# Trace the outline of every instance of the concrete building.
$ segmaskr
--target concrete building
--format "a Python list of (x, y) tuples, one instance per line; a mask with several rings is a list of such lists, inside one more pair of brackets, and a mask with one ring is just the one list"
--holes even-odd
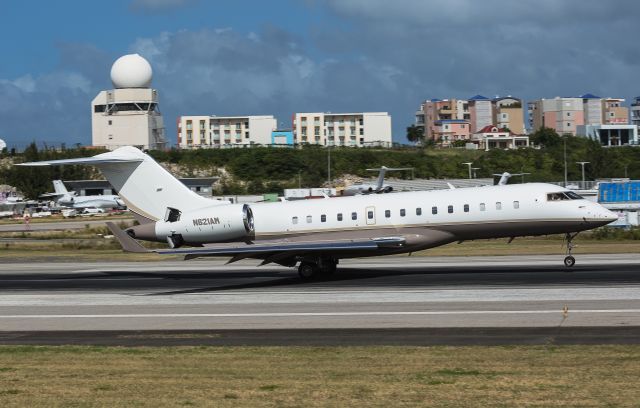
[(470, 132), (474, 133), (486, 126), (493, 124), (493, 106), (491, 100), (481, 95), (475, 95), (468, 100), (470, 119), (469, 118), (470, 127)]
[(631, 123), (636, 126), (640, 126), (640, 96), (634, 98), (634, 102), (631, 105)]
[[(64, 183), (67, 186), (69, 190), (77, 192), (79, 196), (94, 195), (103, 195), (118, 194), (107, 180), (65, 180)], [(179, 180), (192, 191), (197, 193), (202, 196), (207, 197), (212, 197), (213, 189), (213, 185), (218, 181), (219, 177), (202, 177), (198, 178), (180, 178)]]
[(591, 139), (599, 141), (602, 145), (607, 146), (638, 145), (638, 128), (636, 125), (624, 124), (596, 124), (594, 125), (580, 125), (577, 129), (577, 135), (587, 137)]
[(478, 145), (478, 148), (486, 151), (497, 148), (500, 149), (514, 149), (528, 147), (529, 145), (529, 137), (525, 135), (517, 135), (509, 131), (494, 125), (489, 125), (473, 134), (471, 138), (471, 142)]
[(295, 144), (316, 144), (326, 146), (347, 146), (358, 147), (373, 146), (390, 147), (392, 143), (392, 137), (391, 118), (387, 112), (339, 113), (327, 113), (318, 112), (314, 113), (294, 113), (292, 126)]
[(463, 140), (469, 140), (470, 136), (469, 121), (456, 119), (451, 119), (449, 120), (436, 120), (432, 127), (432, 133), (435, 140), (439, 140), (442, 146), (450, 146), (453, 142)]
[(493, 122), (500, 129), (509, 129), (513, 133), (517, 135), (522, 135), (526, 134), (523, 111), (522, 102), (520, 99), (509, 96), (496, 98), (492, 101), (493, 107)]
[(468, 101), (453, 98), (451, 99), (433, 99), (424, 101), (416, 113), (416, 125), (422, 128), (426, 139), (429, 140), (438, 140), (441, 136), (435, 134), (442, 130), (436, 124), (437, 121), (455, 120), (463, 120), (469, 122), (470, 118), (469, 105)]
[(540, 99), (529, 103), (530, 128), (534, 132), (543, 127), (553, 128), (560, 135), (566, 134), (577, 135), (579, 126), (588, 125), (623, 125), (628, 124), (628, 109), (622, 105), (625, 99), (615, 98), (602, 98), (589, 93), (578, 97), (558, 97), (551, 99)]
[(111, 71), (111, 78), (114, 89), (101, 91), (93, 100), (91, 104), (92, 120), (92, 145), (104, 147), (111, 150), (127, 145), (132, 145), (144, 149), (163, 149), (167, 147), (163, 119), (158, 107), (158, 94), (156, 90), (150, 88), (152, 76), (151, 66), (145, 59), (136, 54), (122, 56), (113, 65)]
[(177, 139), (178, 147), (184, 149), (211, 148), (240, 147), (247, 147), (255, 145), (272, 145), (272, 133), (277, 127), (276, 119), (272, 115), (260, 116), (217, 116), (180, 116), (177, 121)]

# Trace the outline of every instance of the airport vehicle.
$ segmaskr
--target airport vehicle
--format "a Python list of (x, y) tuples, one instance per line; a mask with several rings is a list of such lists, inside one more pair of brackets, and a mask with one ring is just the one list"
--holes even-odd
[(79, 209), (92, 208), (111, 208), (124, 207), (124, 202), (116, 195), (96, 195), (80, 196), (74, 191), (68, 191), (61, 180), (54, 180), (53, 183), (55, 192), (45, 194), (41, 197), (54, 197), (57, 206)]
[(412, 168), (389, 168), (382, 166), (383, 167), (372, 169), (365, 169), (368, 171), (377, 171), (379, 172), (376, 184), (370, 184), (366, 183), (362, 184), (354, 184), (346, 187), (342, 192), (342, 196), (348, 196), (378, 193), (388, 193), (393, 191), (392, 187), (384, 184), (384, 178), (387, 171), (391, 171), (412, 170)]
[(605, 225), (617, 219), (616, 215), (598, 204), (584, 199), (570, 190), (551, 184), (535, 183), (387, 194), (376, 194), (293, 201), (246, 204), (231, 204), (201, 197), (187, 188), (150, 157), (134, 147), (122, 147), (113, 151), (86, 158), (57, 160), (19, 164), (29, 166), (72, 164), (96, 165), (117, 191), (141, 224), (122, 231), (111, 223), (106, 223), (127, 252), (150, 252), (134, 239), (168, 242), (169, 248), (153, 251), (162, 254), (184, 254), (186, 259), (211, 256), (230, 256), (232, 262), (247, 258), (262, 259), (262, 264), (273, 263), (292, 267), (298, 264), (299, 275), (306, 279), (325, 273), (335, 272), (339, 259), (413, 252), (451, 243), (477, 239), (502, 238), (563, 233), (567, 239), (567, 255), (564, 262), (568, 268), (576, 262), (571, 254), (572, 242), (578, 232)]

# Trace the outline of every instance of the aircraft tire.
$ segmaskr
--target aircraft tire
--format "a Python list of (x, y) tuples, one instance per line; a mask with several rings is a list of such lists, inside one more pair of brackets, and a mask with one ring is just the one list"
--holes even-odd
[(575, 264), (575, 258), (572, 256), (566, 256), (564, 260), (564, 265), (569, 268), (574, 266)]
[(298, 273), (301, 279), (306, 281), (314, 279), (318, 274), (318, 268), (316, 264), (309, 262), (301, 262), (298, 268)]

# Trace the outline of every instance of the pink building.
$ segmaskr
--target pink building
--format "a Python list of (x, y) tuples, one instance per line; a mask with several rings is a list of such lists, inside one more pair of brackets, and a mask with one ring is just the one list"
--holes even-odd
[(443, 146), (449, 146), (452, 142), (460, 140), (469, 140), (470, 134), (470, 128), (468, 120), (453, 120), (441, 120), (435, 121), (432, 130), (434, 140), (440, 141)]

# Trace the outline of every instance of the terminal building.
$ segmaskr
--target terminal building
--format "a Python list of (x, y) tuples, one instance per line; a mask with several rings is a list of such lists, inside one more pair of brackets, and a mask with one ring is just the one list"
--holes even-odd
[(112, 150), (122, 146), (132, 145), (142, 149), (160, 150), (168, 147), (164, 129), (163, 119), (158, 106), (158, 95), (157, 90), (151, 88), (152, 70), (150, 64), (143, 58), (136, 53), (119, 58), (113, 65), (111, 71), (111, 78), (114, 89), (101, 91), (93, 100), (91, 105), (92, 119), (92, 145), (106, 148)]

